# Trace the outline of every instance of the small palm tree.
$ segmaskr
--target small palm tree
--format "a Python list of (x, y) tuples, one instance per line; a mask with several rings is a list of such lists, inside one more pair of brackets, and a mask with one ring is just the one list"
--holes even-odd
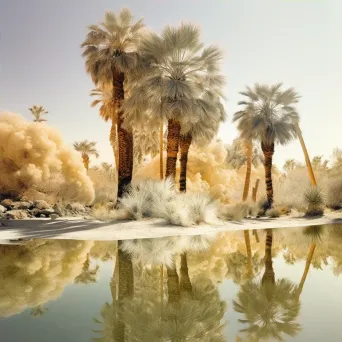
[(282, 91), (281, 88), (282, 84), (280, 83), (272, 86), (255, 84), (254, 89), (247, 87), (246, 91), (239, 93), (247, 98), (247, 100), (239, 102), (239, 105), (243, 105), (244, 109), (234, 114), (233, 121), (238, 121), (238, 128), (242, 138), (249, 140), (255, 140), (261, 142), (261, 147), (264, 154), (265, 177), (268, 206), (271, 207), (273, 203), (272, 166), (272, 162), (275, 144), (278, 143), (284, 145), (297, 136), (296, 124), (299, 120), (299, 116), (292, 104), (297, 102), (297, 96), (288, 90)]
[(88, 172), (90, 160), (90, 156), (93, 155), (97, 158), (99, 157), (99, 154), (95, 147), (96, 143), (97, 142), (87, 141), (89, 140), (85, 140), (80, 142), (75, 142), (73, 146), (74, 146), (75, 150), (81, 153), (82, 157), (83, 163)]
[(118, 142), (119, 150), (118, 181), (118, 198), (122, 197), (125, 187), (131, 182), (133, 167), (133, 137), (131, 132), (123, 127), (124, 113), (122, 107), (125, 96), (125, 90), (128, 74), (137, 68), (138, 62), (137, 45), (144, 25), (142, 20), (133, 23), (133, 17), (128, 9), (124, 9), (117, 15), (112, 12), (106, 12), (104, 20), (100, 25), (93, 25), (89, 26), (89, 32), (81, 47), (85, 48), (83, 55), (86, 59), (86, 67), (87, 71), (91, 76), (94, 83), (101, 86), (108, 84), (112, 84), (112, 97), (117, 119)]
[(90, 95), (99, 97), (91, 103), (91, 107), (95, 107), (101, 103), (99, 111), (100, 117), (106, 122), (111, 121), (111, 127), (109, 139), (113, 150), (115, 161), (116, 168), (118, 168), (118, 158), (119, 158), (118, 154), (117, 133), (117, 119), (115, 107), (115, 104), (113, 100), (113, 91), (111, 86), (106, 87), (98, 88), (93, 89)]
[(328, 165), (329, 161), (327, 160), (323, 160), (323, 156), (322, 155), (320, 156), (314, 156), (311, 163), (312, 163), (312, 167), (316, 170), (321, 171), (327, 171), (328, 169)]
[(47, 310), (48, 312), (48, 310), (46, 307), (45, 309), (43, 305), (38, 305), (38, 306), (31, 309), (30, 315), (34, 316), (35, 317), (40, 317), (44, 315)]
[(47, 120), (41, 117), (49, 113), (48, 112), (43, 106), (38, 105), (34, 105), (30, 108), (29, 109), (34, 117), (34, 122), (40, 122), (47, 121)]
[(258, 167), (260, 163), (264, 163), (264, 158), (260, 150), (257, 146), (254, 146), (252, 141), (239, 138), (234, 140), (232, 146), (227, 148), (227, 154), (226, 161), (230, 167), (232, 167), (235, 169), (240, 169), (244, 165), (246, 165), (246, 174), (243, 193), (242, 199), (245, 201), (247, 200), (249, 191), (251, 175), (251, 166)]
[(92, 269), (90, 267), (90, 260), (89, 255), (88, 253), (86, 261), (84, 263), (82, 268), (82, 272), (75, 278), (75, 283), (80, 284), (88, 284), (95, 283), (97, 280), (97, 274), (99, 270), (99, 265), (96, 265), (96, 267)]
[(297, 164), (296, 160), (294, 159), (288, 159), (290, 160), (286, 160), (284, 164), (283, 168), (286, 173), (288, 173), (296, 168)]

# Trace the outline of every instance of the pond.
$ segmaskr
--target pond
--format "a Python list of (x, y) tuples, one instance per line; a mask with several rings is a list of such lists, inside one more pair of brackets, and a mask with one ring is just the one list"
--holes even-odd
[(140, 341), (209, 341), (342, 341), (342, 335), (342, 290), (342, 225), (330, 225), (301, 228), (236, 231), (214, 235), (167, 237), (163, 238), (117, 241), (35, 240), (0, 243), (0, 342), (33, 342)]

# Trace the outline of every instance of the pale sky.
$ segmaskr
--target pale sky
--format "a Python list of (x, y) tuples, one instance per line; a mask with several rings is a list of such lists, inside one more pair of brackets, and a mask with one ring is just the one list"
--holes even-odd
[[(330, 156), (334, 147), (342, 145), (342, 108), (340, 83), (342, 79), (342, 0), (140, 0), (0, 0), (0, 109), (19, 113), (31, 119), (28, 109), (32, 104), (42, 104), (49, 112), (48, 119), (50, 124), (58, 128), (69, 145), (75, 141), (87, 139), (97, 141), (101, 161), (112, 162), (113, 158), (108, 136), (110, 127), (99, 118), (97, 109), (90, 108), (91, 98), (89, 94), (94, 87), (90, 78), (86, 73), (80, 45), (86, 36), (88, 25), (97, 23), (102, 20), (106, 10), (118, 11), (127, 6), (137, 19), (143, 17), (148, 27), (158, 32), (167, 24), (178, 25), (181, 21), (193, 23), (200, 26), (205, 44), (217, 44), (224, 50), (223, 72), (227, 79), (226, 89), (228, 121), (220, 128), (219, 137), (229, 144), (238, 134), (231, 120), (234, 112), (238, 110), (237, 101), (241, 98), (238, 93), (247, 85), (252, 85), (256, 82), (263, 83), (283, 82), (286, 87), (294, 86), (303, 98), (298, 106), (302, 121), (301, 126), (310, 155), (321, 155)], [(280, 167), (287, 158), (303, 159), (299, 142), (293, 142), (287, 146), (276, 149), (275, 161)]]

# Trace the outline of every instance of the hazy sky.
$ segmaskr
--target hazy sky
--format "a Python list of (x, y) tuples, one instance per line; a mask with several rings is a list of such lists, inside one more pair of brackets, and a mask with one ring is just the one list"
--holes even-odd
[[(129, 7), (136, 18), (144, 17), (147, 26), (158, 33), (166, 24), (177, 25), (182, 21), (195, 23), (201, 27), (203, 40), (207, 44), (218, 44), (225, 52), (223, 71), (227, 78), (226, 95), (228, 99), (226, 105), (229, 118), (220, 130), (219, 137), (229, 144), (237, 135), (235, 127), (231, 122), (232, 115), (237, 109), (238, 93), (246, 86), (256, 82), (265, 83), (283, 82), (285, 86), (294, 86), (303, 98), (298, 106), (301, 116), (304, 137), (311, 155), (324, 155), (328, 158), (335, 146), (342, 146), (342, 106), (341, 102), (342, 56), (341, 36), (342, 32), (342, 0), (156, 0), (0, 0), (0, 109), (19, 113), (30, 119), (29, 107), (33, 104), (42, 104), (49, 112), (49, 123), (59, 129), (68, 143), (85, 139), (97, 141), (101, 161), (112, 161), (112, 153), (108, 138), (110, 125), (102, 122), (95, 109), (90, 108), (91, 99), (89, 93), (93, 87), (90, 77), (86, 74), (80, 46), (87, 32), (87, 26), (101, 21), (106, 10), (118, 11), (123, 7)], [(281, 165), (288, 157), (303, 160), (299, 142), (295, 142), (276, 150), (275, 162)]]

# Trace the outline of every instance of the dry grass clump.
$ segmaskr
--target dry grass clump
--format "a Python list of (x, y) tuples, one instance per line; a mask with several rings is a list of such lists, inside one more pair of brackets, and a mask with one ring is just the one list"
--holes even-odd
[(337, 209), (341, 209), (342, 207), (342, 176), (338, 177), (340, 178), (335, 178), (329, 179), (327, 183), (326, 200), (326, 205), (331, 208), (336, 210)]
[(323, 214), (325, 201), (324, 202), (324, 197), (322, 193), (322, 190), (318, 187), (308, 187), (304, 193), (304, 200), (307, 205), (307, 209), (305, 215), (308, 216), (320, 216)]
[(132, 185), (128, 191), (120, 201), (119, 204), (120, 209), (125, 213), (127, 218), (138, 220), (154, 217), (163, 219), (174, 225), (186, 226), (197, 225), (201, 223), (213, 223), (217, 222), (217, 204), (210, 196), (204, 193), (193, 193), (187, 194), (179, 193), (175, 190), (174, 183), (169, 179), (162, 181), (146, 180), (138, 182)]
[(253, 202), (244, 202), (233, 205), (226, 205), (221, 207), (220, 210), (220, 216), (222, 219), (236, 221), (240, 221), (244, 219), (245, 218), (252, 217), (256, 217), (258, 213), (258, 209), (257, 205)]
[(280, 217), (281, 214), (279, 209), (275, 207), (275, 208), (268, 209), (265, 214), (267, 214), (265, 215), (271, 218), (276, 218)]

